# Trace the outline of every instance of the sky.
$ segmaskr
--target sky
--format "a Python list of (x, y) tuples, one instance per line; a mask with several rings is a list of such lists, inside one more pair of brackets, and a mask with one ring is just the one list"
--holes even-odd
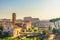
[(12, 13), (16, 13), (17, 20), (18, 19), (23, 19), (23, 17), (27, 17), (30, 16), (34, 18), (40, 18), (38, 19), (43, 20), (55, 18), (60, 18), (60, 0), (0, 0), (0, 19), (5, 18), (11, 19), (12, 17)]

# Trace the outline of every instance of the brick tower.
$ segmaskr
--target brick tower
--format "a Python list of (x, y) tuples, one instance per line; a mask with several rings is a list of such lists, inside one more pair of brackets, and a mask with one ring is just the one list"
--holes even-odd
[(16, 22), (16, 13), (13, 13), (12, 16), (12, 23), (15, 24)]

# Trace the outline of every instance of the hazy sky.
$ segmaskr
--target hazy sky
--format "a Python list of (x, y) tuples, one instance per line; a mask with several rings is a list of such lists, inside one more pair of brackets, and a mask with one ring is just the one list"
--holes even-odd
[(26, 16), (29, 16), (39, 18), (42, 20), (47, 19), (55, 18), (60, 17), (60, 0), (0, 0), (0, 19), (3, 18), (11, 18), (13, 12), (15, 12), (17, 16), (17, 19), (20, 19)]

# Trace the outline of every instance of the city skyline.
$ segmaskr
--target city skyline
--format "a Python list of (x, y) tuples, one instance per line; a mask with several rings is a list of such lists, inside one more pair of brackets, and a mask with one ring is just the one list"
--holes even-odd
[(12, 16), (12, 13), (16, 13), (17, 15), (17, 19), (22, 19), (23, 17), (30, 16), (34, 18), (39, 18), (41, 20), (50, 19), (55, 18), (59, 18), (60, 16), (60, 0), (0, 0), (0, 19), (5, 18), (11, 19), (12, 18), (11, 14)]

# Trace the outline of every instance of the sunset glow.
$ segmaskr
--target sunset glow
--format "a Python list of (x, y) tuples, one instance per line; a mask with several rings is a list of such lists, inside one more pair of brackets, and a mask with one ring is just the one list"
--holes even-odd
[(0, 0), (0, 19), (3, 18), (10, 18), (11, 20), (11, 15), (14, 11), (17, 15), (17, 19), (20, 19), (26, 16), (29, 16), (39, 18), (42, 20), (45, 19), (43, 20), (48, 19), (60, 17), (60, 0)]

